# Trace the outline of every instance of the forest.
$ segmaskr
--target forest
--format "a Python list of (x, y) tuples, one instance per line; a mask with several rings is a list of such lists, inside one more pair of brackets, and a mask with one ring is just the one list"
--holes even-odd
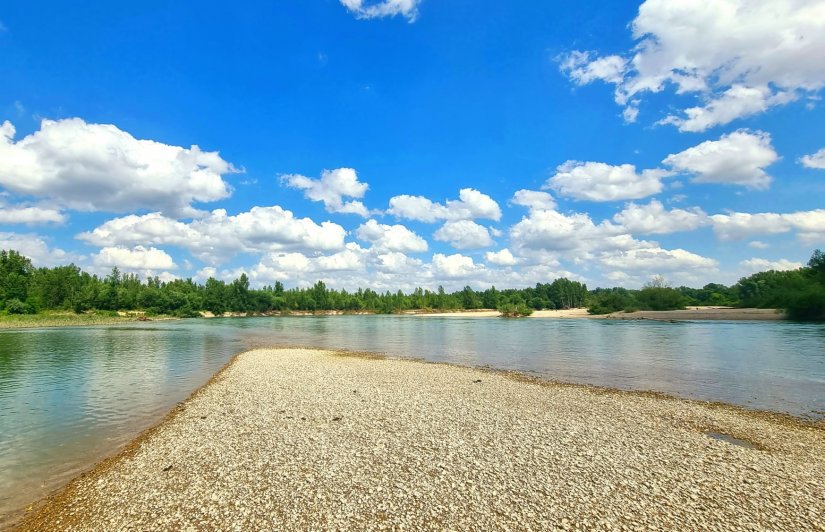
[(504, 315), (527, 315), (533, 310), (587, 307), (592, 314), (602, 314), (621, 310), (669, 310), (683, 308), (688, 305), (709, 305), (785, 309), (793, 319), (825, 320), (825, 254), (816, 249), (806, 267), (790, 271), (765, 271), (743, 278), (731, 286), (710, 283), (701, 288), (671, 287), (662, 277), (656, 277), (641, 289), (601, 288), (590, 290), (582, 283), (562, 278), (521, 289), (498, 289), (493, 286), (480, 292), (466, 285), (462, 290), (448, 293), (440, 285), (436, 291), (418, 288), (410, 293), (385, 291), (380, 293), (368, 288), (353, 291), (330, 289), (321, 280), (306, 288), (285, 288), (281, 282), (259, 288), (251, 288), (246, 273), (231, 282), (210, 278), (202, 284), (187, 278), (164, 282), (155, 277), (144, 280), (133, 274), (125, 274), (115, 268), (105, 277), (88, 274), (73, 264), (53, 267), (34, 267), (28, 258), (13, 250), (1, 250), (0, 255), (0, 314), (34, 314), (47, 310), (71, 310), (75, 312), (141, 310), (150, 315), (168, 315), (180, 317), (198, 317), (203, 310), (217, 315), (227, 312), (263, 313), (301, 311), (328, 311), (394, 313), (410, 310), (447, 310), (500, 309)]

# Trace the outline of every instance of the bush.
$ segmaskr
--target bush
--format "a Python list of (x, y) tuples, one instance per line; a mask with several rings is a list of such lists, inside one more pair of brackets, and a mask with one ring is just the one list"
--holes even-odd
[(799, 291), (794, 293), (789, 296), (789, 301), (786, 308), (789, 318), (797, 320), (825, 320), (825, 287), (815, 285), (809, 287), (805, 290)]
[(502, 317), (522, 317), (531, 315), (533, 313), (533, 309), (522, 303), (517, 305), (512, 303), (508, 303), (500, 306), (497, 310), (500, 312)]
[(646, 310), (659, 311), (684, 309), (686, 303), (686, 299), (679, 291), (672, 288), (664, 287), (656, 287), (651, 286), (643, 288), (635, 297), (641, 309)]
[(18, 299), (14, 298), (7, 301), (5, 307), (6, 311), (10, 314), (30, 314), (34, 313), (32, 307), (21, 301)]
[(176, 310), (172, 314), (173, 316), (181, 318), (200, 318), (201, 314), (193, 309), (190, 305), (186, 305)]
[(622, 289), (616, 289), (612, 290), (603, 290), (593, 295), (588, 303), (588, 313), (594, 315), (607, 314), (623, 310), (629, 312), (637, 309), (638, 306), (633, 296), (629, 291)]

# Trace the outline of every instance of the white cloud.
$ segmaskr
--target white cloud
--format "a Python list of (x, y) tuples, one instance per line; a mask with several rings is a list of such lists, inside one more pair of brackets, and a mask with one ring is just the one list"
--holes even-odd
[(766, 243), (761, 241), (755, 240), (748, 243), (748, 247), (755, 249), (768, 249), (770, 246)]
[(739, 240), (761, 235), (769, 235), (786, 233), (796, 229), (798, 241), (805, 245), (816, 244), (825, 242), (825, 209), (781, 214), (777, 213), (735, 213), (715, 215), (711, 216), (714, 231), (719, 239), (724, 241)]
[(344, 201), (343, 197), (362, 198), (368, 189), (368, 184), (359, 181), (356, 171), (351, 168), (340, 168), (333, 170), (323, 170), (320, 179), (312, 179), (308, 177), (296, 174), (285, 175), (281, 178), (283, 183), (292, 188), (303, 190), (305, 197), (313, 201), (323, 201), (326, 211), (334, 213), (347, 213), (356, 214), (366, 218), (370, 213), (361, 201)]
[(66, 215), (59, 210), (51, 207), (23, 205), (12, 205), (6, 204), (0, 197), (0, 224), (22, 224), (33, 225), (54, 223), (55, 224), (63, 224), (67, 219)]
[(696, 183), (717, 183), (739, 185), (754, 189), (768, 189), (772, 178), (763, 169), (778, 160), (779, 156), (771, 145), (771, 136), (763, 132), (750, 132), (746, 130), (740, 130), (723, 136), (718, 141), (707, 141), (676, 154), (671, 154), (662, 161), (677, 171), (693, 174), (692, 181)]
[(818, 209), (818, 210), (789, 213), (784, 215), (785, 218), (797, 232), (797, 237), (800, 242), (805, 245), (821, 244), (825, 242), (825, 209)]
[(594, 54), (590, 52), (574, 51), (564, 57), (560, 66), (563, 71), (579, 85), (584, 85), (599, 80), (610, 83), (621, 83), (627, 68), (627, 62), (624, 58), (614, 55), (593, 59)]
[(471, 257), (460, 254), (447, 255), (435, 253), (432, 260), (432, 265), (436, 278), (448, 278), (446, 279), (458, 278), (465, 279), (483, 271), (483, 266), (475, 264)]
[(586, 257), (588, 252), (598, 249), (624, 249), (638, 245), (638, 241), (634, 240), (620, 227), (605, 221), (597, 225), (593, 222), (589, 215), (582, 213), (567, 215), (554, 211), (543, 210), (534, 211), (510, 228), (510, 238), (517, 251), (528, 250), (538, 250), (558, 252), (565, 252), (571, 256)]
[(700, 132), (717, 125), (729, 123), (737, 118), (760, 113), (774, 106), (788, 103), (796, 98), (796, 94), (792, 92), (784, 92), (774, 93), (769, 87), (751, 87), (739, 85), (733, 85), (729, 89), (707, 101), (704, 106), (688, 108), (684, 110), (685, 117), (670, 115), (656, 123), (671, 124), (677, 126), (682, 132)]
[(731, 213), (729, 214), (719, 214), (711, 216), (714, 231), (718, 238), (725, 241), (740, 240), (754, 236), (784, 233), (791, 230), (791, 225), (782, 214), (772, 213)]
[(637, 173), (635, 166), (630, 164), (615, 166), (597, 162), (568, 161), (558, 167), (555, 175), (547, 181), (545, 188), (550, 188), (562, 195), (576, 199), (600, 202), (643, 198), (661, 192), (663, 188), (662, 178), (669, 176), (670, 172), (659, 169), (650, 169)]
[(423, 262), (418, 259), (412, 258), (400, 252), (378, 253), (373, 264), (374, 268), (380, 272), (387, 274), (403, 274), (408, 275), (421, 273)]
[(356, 235), (359, 239), (370, 242), (374, 248), (388, 251), (407, 252), (422, 252), (427, 251), (428, 247), (426, 240), (404, 226), (399, 224), (393, 225), (380, 224), (376, 221), (372, 219), (358, 227)]
[(661, 202), (653, 200), (645, 206), (632, 203), (627, 204), (624, 209), (614, 216), (613, 220), (631, 233), (640, 234), (665, 234), (683, 231), (692, 231), (709, 223), (707, 215), (698, 207), (689, 210), (679, 209), (666, 210)]
[(197, 280), (203, 283), (210, 278), (215, 278), (217, 274), (217, 269), (213, 267), (204, 267), (196, 273), (197, 274), (193, 277)]
[(800, 160), (801, 164), (807, 168), (820, 169), (825, 169), (825, 147), (813, 154), (804, 156)]
[(577, 85), (599, 80), (616, 84), (615, 99), (618, 104), (637, 108), (639, 98), (646, 92), (656, 93), (672, 87), (677, 94), (696, 94), (702, 104), (686, 110), (684, 116), (674, 115), (664, 120), (686, 131), (699, 131), (784, 104), (804, 94), (813, 95), (825, 85), (825, 5), (819, 0), (729, 0), (674, 2), (670, 0), (647, 0), (640, 6), (638, 15), (630, 26), (636, 44), (625, 57), (611, 55), (603, 57), (587, 52), (572, 52), (560, 65)]
[(717, 261), (680, 249), (668, 250), (656, 247), (641, 248), (609, 253), (602, 257), (601, 261), (605, 266), (627, 271), (631, 271), (638, 275), (640, 273), (655, 273), (689, 271), (698, 269), (709, 270), (715, 270), (717, 266)]
[(405, 17), (410, 22), (414, 22), (418, 14), (418, 6), (422, 0), (340, 0), (341, 4), (343, 5), (359, 19), (368, 19), (388, 17), (392, 17), (398, 15)]
[(487, 247), (493, 245), (494, 243), (487, 228), (470, 220), (459, 220), (455, 221), (448, 221), (434, 233), (433, 237), (439, 241), (449, 242), (451, 246), (457, 249), (475, 249)]
[(0, 250), (14, 250), (31, 259), (35, 266), (42, 267), (62, 266), (72, 262), (80, 262), (84, 257), (70, 253), (58, 248), (51, 248), (48, 243), (46, 237), (36, 234), (24, 234), (4, 232), (0, 232)]
[(131, 215), (110, 220), (89, 232), (81, 233), (77, 238), (98, 246), (173, 245), (187, 249), (200, 259), (212, 264), (218, 263), (239, 252), (294, 251), (327, 251), (343, 249), (346, 232), (340, 225), (328, 221), (318, 224), (308, 218), (295, 218), (292, 213), (277, 206), (265, 207), (254, 207), (249, 211), (230, 216), (222, 209), (215, 210), (203, 217), (186, 223), (166, 217), (159, 213), (152, 213), (141, 216)]
[(431, 223), (441, 220), (453, 221), (458, 220), (487, 219), (498, 221), (501, 217), (501, 210), (498, 204), (489, 196), (471, 188), (464, 188), (459, 191), (459, 200), (448, 200), (445, 205), (434, 202), (422, 196), (401, 195), (390, 198), (388, 213), (397, 217)]
[(112, 125), (90, 124), (78, 118), (54, 121), (42, 120), (40, 130), (14, 142), (15, 127), (7, 120), (0, 128), (0, 184), (13, 193), (48, 198), (63, 206), (84, 211), (124, 212), (142, 208), (155, 209), (170, 214), (193, 215), (193, 202), (210, 202), (229, 197), (231, 189), (221, 176), (236, 171), (231, 164), (223, 160), (217, 152), (205, 152), (195, 145), (188, 149), (148, 140), (140, 140)]
[(748, 273), (753, 273), (772, 270), (779, 271), (795, 270), (801, 268), (804, 264), (797, 262), (793, 262), (785, 259), (781, 259), (776, 261), (772, 261), (760, 258), (753, 258), (740, 262), (740, 266), (742, 270)]
[(509, 250), (509, 249), (505, 248), (496, 252), (489, 252), (485, 253), (485, 259), (489, 262), (501, 266), (512, 266), (518, 263), (518, 261)]
[(556, 203), (552, 196), (547, 192), (524, 189), (522, 189), (515, 192), (513, 197), (509, 203), (525, 207), (531, 210), (550, 210), (555, 209)]
[(173, 269), (177, 267), (170, 256), (163, 250), (152, 247), (146, 248), (142, 246), (135, 246), (134, 248), (116, 247), (105, 247), (92, 257), (94, 265), (100, 267), (116, 267), (131, 270), (162, 270)]

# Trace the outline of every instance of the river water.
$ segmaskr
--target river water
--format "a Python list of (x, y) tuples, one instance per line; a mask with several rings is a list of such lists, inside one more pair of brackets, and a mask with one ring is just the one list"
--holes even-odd
[(689, 398), (732, 403), (754, 409), (777, 411), (811, 419), (825, 419), (825, 325), (782, 322), (679, 322), (543, 319), (508, 320), (489, 318), (386, 316), (321, 316), (311, 317), (241, 318), (142, 323), (114, 326), (0, 331), (0, 525), (24, 506), (56, 488), (104, 456), (119, 449), (207, 381), (235, 353), (253, 347), (271, 345), (300, 345), (380, 352), (398, 356), (522, 371), (555, 380), (639, 390), (655, 390)]

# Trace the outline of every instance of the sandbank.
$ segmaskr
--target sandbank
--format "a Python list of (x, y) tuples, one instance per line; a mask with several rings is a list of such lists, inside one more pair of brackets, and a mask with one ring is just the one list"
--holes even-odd
[(743, 321), (768, 321), (783, 320), (787, 318), (784, 312), (774, 309), (740, 308), (712, 307), (689, 307), (684, 310), (620, 312), (604, 315), (598, 317), (606, 319), (624, 319), (677, 320), (720, 320)]
[[(822, 530), (825, 508), (825, 431), (821, 426), (781, 416), (642, 393), (620, 392), (583, 386), (555, 384), (506, 373), (404, 360), (304, 349), (262, 349), (239, 354), (233, 363), (121, 454), (102, 463), (39, 506), (19, 526), (26, 530), (210, 529), (448, 529), (481, 530), (577, 528), (582, 529), (751, 529)], [(738, 438), (744, 447), (707, 436), (711, 432)]]

